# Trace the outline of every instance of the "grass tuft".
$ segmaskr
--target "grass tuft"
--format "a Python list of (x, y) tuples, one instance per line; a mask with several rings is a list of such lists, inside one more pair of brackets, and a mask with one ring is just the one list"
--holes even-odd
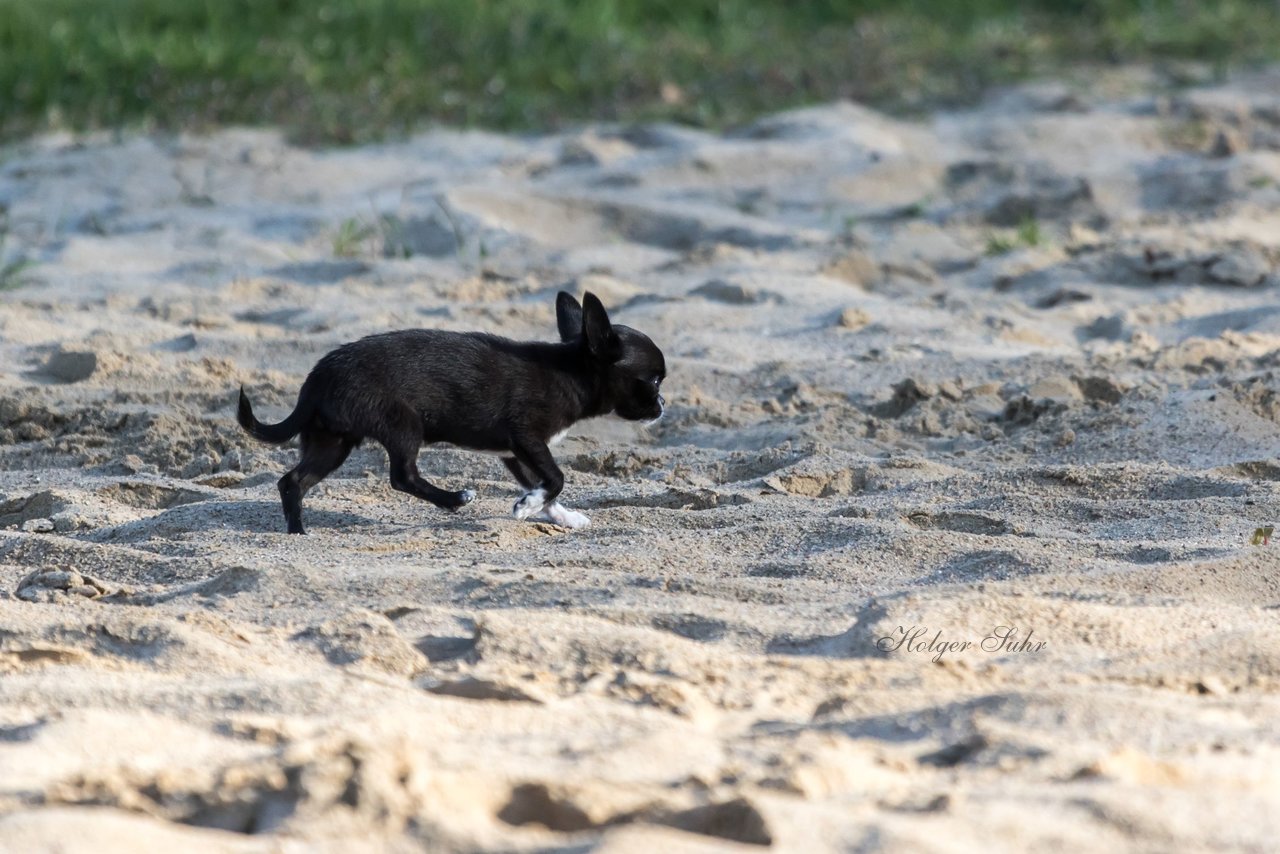
[(334, 256), (342, 258), (354, 258), (360, 254), (362, 246), (376, 234), (375, 229), (363, 223), (357, 218), (348, 218), (340, 224), (332, 239), (332, 249)]
[(29, 272), (37, 265), (35, 261), (19, 257), (8, 261), (0, 262), (0, 291), (17, 289), (30, 283)]
[(988, 256), (993, 256), (1006, 254), (1020, 248), (1027, 248), (1040, 246), (1046, 241), (1038, 221), (1032, 218), (1027, 218), (1022, 221), (1016, 229), (990, 233), (988, 237), (985, 251)]

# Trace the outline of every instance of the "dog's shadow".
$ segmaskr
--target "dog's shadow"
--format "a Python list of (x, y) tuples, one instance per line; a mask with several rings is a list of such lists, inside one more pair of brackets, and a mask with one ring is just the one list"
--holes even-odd
[[(138, 542), (156, 539), (172, 539), (187, 535), (219, 530), (230, 530), (248, 534), (285, 534), (285, 522), (279, 502), (260, 500), (218, 500), (214, 499), (178, 505), (138, 520), (94, 530), (88, 538), (101, 542)], [(307, 509), (304, 521), (309, 529), (376, 528), (384, 523), (352, 512), (317, 509)]]
[[(86, 538), (96, 542), (126, 543), (177, 539), (188, 535), (223, 530), (246, 534), (286, 534), (286, 526), (279, 502), (266, 500), (229, 500), (211, 499), (177, 505), (141, 519), (117, 525), (98, 528), (89, 533)], [(482, 522), (443, 511), (428, 504), (407, 503), (403, 514), (391, 519), (376, 519), (356, 513), (308, 507), (304, 512), (304, 524), (309, 532), (329, 530), (398, 530), (426, 526), (474, 532), (487, 530)]]

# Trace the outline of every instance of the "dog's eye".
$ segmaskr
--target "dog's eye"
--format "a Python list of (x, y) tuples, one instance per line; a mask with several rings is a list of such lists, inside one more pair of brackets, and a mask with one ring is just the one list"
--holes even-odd
[(651, 378), (652, 383), (655, 387), (659, 386), (662, 381), (662, 376), (656, 375)]

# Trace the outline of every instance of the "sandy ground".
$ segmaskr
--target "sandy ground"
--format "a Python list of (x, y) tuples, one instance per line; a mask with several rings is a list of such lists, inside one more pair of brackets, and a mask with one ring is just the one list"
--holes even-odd
[[(1139, 83), (1020, 87), (969, 111), (900, 122), (847, 103), (781, 114), (725, 136), (660, 125), (524, 137), (438, 131), (386, 146), (337, 151), (298, 150), (270, 131), (225, 131), (209, 137), (44, 138), (7, 150), (0, 165), (5, 262), (32, 259), (0, 292), (0, 849), (16, 851), (721, 851), (1272, 850), (1280, 828), (1280, 545), (1251, 545), (1254, 529), (1280, 517), (1280, 94), (1280, 73), (1154, 96)], [(445, 488), (477, 488), (479, 500), (454, 516), (390, 490), (382, 448), (368, 444), (307, 499), (308, 537), (285, 536), (274, 483), (297, 451), (255, 444), (232, 421), (236, 388), (244, 382), (265, 421), (284, 417), (309, 366), (332, 346), (375, 331), (424, 325), (550, 339), (556, 290), (597, 292), (620, 321), (647, 331), (667, 352), (669, 416), (649, 430), (607, 419), (581, 425), (557, 451), (568, 478), (564, 502), (593, 518), (583, 532), (512, 520), (517, 489), (494, 457), (426, 448), (421, 469)]]

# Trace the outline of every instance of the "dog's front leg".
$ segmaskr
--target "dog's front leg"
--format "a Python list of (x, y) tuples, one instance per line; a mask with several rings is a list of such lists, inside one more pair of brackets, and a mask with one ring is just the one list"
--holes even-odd
[[(518, 466), (507, 465), (528, 490), (513, 507), (513, 515), (518, 519), (542, 518), (564, 527), (581, 528), (589, 524), (589, 519), (585, 515), (568, 509), (559, 504), (556, 500), (564, 485), (564, 477), (545, 442), (537, 441), (513, 441), (512, 446)], [(521, 476), (525, 472), (533, 477)]]
[(560, 526), (572, 529), (584, 528), (590, 524), (589, 518), (583, 513), (569, 509), (558, 502), (554, 501), (546, 504), (542, 513), (536, 519), (548, 521)]
[(554, 501), (563, 488), (564, 480), (563, 474), (557, 465), (546, 443), (541, 440), (518, 439), (512, 440), (512, 450), (516, 459), (532, 476), (531, 480), (534, 485), (516, 503), (513, 509), (513, 513), (517, 519), (527, 519), (543, 511), (546, 504)]

